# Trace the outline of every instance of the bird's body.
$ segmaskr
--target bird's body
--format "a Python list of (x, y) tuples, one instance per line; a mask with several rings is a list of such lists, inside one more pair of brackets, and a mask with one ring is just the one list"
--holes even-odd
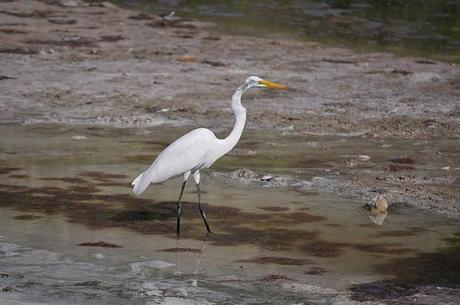
[(179, 138), (169, 145), (166, 149), (161, 152), (149, 168), (137, 177), (133, 182), (134, 187), (133, 189), (136, 194), (140, 194), (147, 188), (150, 183), (160, 183), (173, 178), (198, 171), (203, 168), (208, 168), (219, 158), (225, 154), (223, 147), (223, 140), (217, 138), (211, 130), (203, 128), (193, 130)]
[(177, 139), (161, 152), (149, 168), (134, 179), (132, 183), (134, 191), (136, 195), (140, 194), (152, 183), (160, 183), (175, 177), (184, 175), (184, 178), (177, 208), (178, 213), (177, 224), (177, 230), (179, 234), (181, 199), (186, 182), (191, 173), (193, 174), (197, 187), (199, 199), (199, 208), (209, 233), (210, 231), (206, 217), (201, 207), (200, 200), (200, 170), (204, 168), (208, 168), (218, 159), (230, 151), (237, 143), (240, 138), (244, 128), (246, 119), (246, 110), (241, 104), (241, 94), (251, 87), (266, 87), (278, 89), (288, 89), (278, 84), (269, 82), (253, 76), (247, 79), (246, 82), (237, 89), (232, 98), (232, 109), (235, 115), (235, 124), (231, 132), (226, 138), (222, 139), (217, 138), (211, 130), (204, 128), (195, 129)]

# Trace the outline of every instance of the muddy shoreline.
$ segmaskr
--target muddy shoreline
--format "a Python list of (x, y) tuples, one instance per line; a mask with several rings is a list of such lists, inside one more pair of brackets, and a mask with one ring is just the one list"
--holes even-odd
[[(109, 3), (86, 3), (78, 1), (16, 1), (0, 3), (1, 22), (0, 27), (0, 60), (2, 68), (0, 82), (0, 121), (4, 124), (23, 124), (54, 123), (143, 128), (166, 124), (210, 127), (223, 135), (234, 123), (228, 99), (239, 83), (249, 75), (258, 75), (287, 84), (292, 89), (288, 92), (254, 91), (244, 96), (244, 103), (248, 110), (248, 127), (296, 135), (327, 135), (385, 140), (392, 138), (429, 143), (438, 139), (460, 139), (460, 68), (453, 64), (419, 58), (402, 58), (382, 53), (359, 53), (346, 49), (325, 47), (315, 43), (226, 35), (212, 30), (212, 25), (191, 20), (168, 21), (156, 16), (119, 8)], [(363, 201), (368, 200), (368, 193), (374, 189), (395, 195), (394, 201), (405, 202), (453, 216), (459, 216), (459, 172), (458, 155), (440, 168), (449, 169), (434, 176), (412, 173), (413, 166), (400, 166), (389, 171), (387, 166), (361, 166), (350, 158), (350, 164), (340, 164), (335, 167), (342, 173), (339, 179), (325, 179), (317, 183), (318, 189), (353, 195)], [(422, 165), (431, 156), (409, 156)], [(433, 150), (431, 159), (443, 159), (442, 151)], [(419, 187), (413, 192), (414, 185), (423, 184), (429, 187)], [(447, 184), (447, 190), (436, 186), (440, 184)], [(389, 155), (388, 159), (399, 156)]]

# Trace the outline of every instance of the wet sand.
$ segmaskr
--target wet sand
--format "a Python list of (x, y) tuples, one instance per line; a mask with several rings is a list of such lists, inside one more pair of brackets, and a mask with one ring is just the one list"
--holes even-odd
[[(448, 288), (439, 295), (437, 289), (433, 300), (446, 300), (452, 294), (457, 295), (458, 276), (449, 273), (458, 265), (458, 225), (456, 220), (402, 205), (392, 205), (383, 225), (377, 227), (354, 199), (330, 193), (313, 191), (311, 187), (315, 174), (331, 162), (327, 156), (319, 158), (309, 171), (299, 172), (298, 161), (275, 150), (280, 167), (268, 166), (266, 159), (252, 159), (231, 155), (227, 161), (218, 163), (215, 169), (203, 175), (204, 205), (216, 236), (205, 240), (205, 230), (194, 201), (196, 194), (190, 185), (186, 190), (183, 209), (182, 234), (180, 241), (175, 238), (175, 199), (180, 181), (176, 179), (148, 189), (139, 199), (133, 196), (129, 187), (130, 180), (144, 164), (146, 154), (157, 154), (175, 135), (183, 132), (185, 128), (175, 128), (167, 134), (164, 127), (153, 128), (147, 136), (136, 131), (62, 125), (25, 126), (3, 127), (0, 169), (2, 213), (0, 217), (0, 270), (4, 276), (0, 282), (4, 295), (0, 294), (0, 300), (21, 304), (37, 301), (46, 303), (74, 301), (79, 304), (107, 303), (124, 305), (128, 299), (137, 304), (183, 304), (205, 304), (209, 302), (235, 304), (283, 304), (300, 300), (309, 304), (353, 304), (354, 300), (368, 301), (372, 304), (390, 300), (399, 300), (423, 291), (431, 295), (433, 284)], [(245, 164), (251, 163), (255, 173), (264, 173), (268, 168), (274, 177), (271, 181), (243, 181), (230, 177), (234, 158)], [(259, 155), (269, 137), (276, 148), (287, 140), (276, 135), (258, 134), (257, 140), (242, 139), (242, 147), (250, 147)], [(294, 154), (298, 144), (290, 138), (292, 145)], [(399, 274), (401, 269), (409, 273)]]
[[(177, 134), (183, 133), (186, 127), (178, 128), (158, 127), (150, 129), (148, 134), (140, 134), (137, 129), (111, 129), (63, 125), (36, 125), (32, 126), (3, 126), (0, 155), (0, 199), (2, 206), (0, 221), (0, 272), (4, 275), (0, 283), (4, 293), (0, 299), (20, 305), (40, 300), (43, 304), (73, 300), (79, 304), (107, 303), (124, 305), (129, 299), (136, 304), (203, 304), (207, 302), (235, 304), (284, 304), (301, 300), (307, 304), (352, 304), (356, 301), (365, 301), (369, 304), (400, 301), (420, 293), (428, 294), (431, 304), (457, 296), (459, 279), (455, 271), (458, 265), (458, 222), (454, 219), (399, 204), (392, 204), (382, 224), (376, 226), (368, 213), (352, 198), (332, 193), (314, 191), (314, 182), (322, 171), (334, 164), (328, 155), (317, 155), (315, 162), (299, 160), (294, 153), (303, 147), (295, 139), (274, 134), (257, 133), (257, 140), (242, 138), (241, 149), (215, 165), (215, 169), (203, 174), (203, 204), (216, 236), (206, 239), (205, 230), (195, 203), (196, 195), (191, 185), (186, 189), (183, 208), (182, 235), (180, 241), (175, 238), (175, 199), (180, 181), (176, 179), (150, 188), (139, 198), (132, 195), (129, 183), (151, 154), (156, 155)], [(252, 180), (236, 179), (231, 175), (235, 161), (252, 167), (257, 176)], [(266, 144), (271, 142), (279, 162), (275, 166), (264, 152)], [(246, 158), (240, 153), (250, 149), (259, 157)], [(289, 156), (280, 152), (289, 142), (292, 148)], [(356, 142), (342, 147), (344, 152), (356, 146)], [(338, 145), (335, 138), (327, 140), (328, 146)], [(260, 179), (269, 173), (274, 176), (270, 181)], [(419, 304), (427, 301), (424, 297), (411, 304)], [(303, 161), (309, 163), (310, 167), (300, 167)], [(436, 285), (447, 288), (440, 293)]]
[[(2, 123), (29, 124), (57, 122), (61, 123), (143, 128), (167, 124), (211, 127), (222, 135), (234, 124), (229, 102), (234, 89), (249, 75), (257, 75), (287, 84), (292, 90), (280, 92), (257, 90), (245, 94), (243, 103), (248, 109), (248, 127), (297, 135), (334, 135), (367, 139), (384, 139), (392, 138), (429, 143), (438, 139), (458, 141), (460, 134), (460, 69), (453, 64), (419, 58), (403, 58), (381, 53), (359, 53), (346, 49), (326, 47), (313, 43), (227, 35), (214, 32), (210, 24), (184, 20), (169, 23), (156, 16), (118, 8), (110, 4), (49, 1), (16, 1), (0, 3), (1, 22), (0, 27), (0, 61), (2, 68), (0, 79), (0, 119)], [(421, 175), (411, 176), (410, 167), (400, 166), (389, 172), (374, 168), (350, 170), (342, 175), (343, 179), (323, 180), (320, 187), (357, 196), (364, 202), (369, 190), (376, 189), (397, 194), (397, 200), (454, 216), (459, 214), (459, 193), (451, 190), (459, 187), (459, 163), (442, 162), (444, 151), (434, 149), (433, 155), (410, 155), (417, 162), (430, 157), (439, 159), (439, 167), (447, 169), (437, 177)], [(429, 187), (415, 187), (420, 181)], [(441, 183), (448, 188), (437, 187)], [(445, 153), (456, 154), (458, 150)]]

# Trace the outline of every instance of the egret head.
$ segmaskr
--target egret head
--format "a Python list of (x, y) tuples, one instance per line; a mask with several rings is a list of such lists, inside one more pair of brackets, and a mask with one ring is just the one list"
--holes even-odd
[(256, 76), (251, 76), (245, 81), (245, 86), (246, 84), (247, 88), (258, 87), (262, 88), (279, 89), (287, 89), (289, 88), (285, 86), (277, 83), (271, 82), (267, 80), (262, 79)]

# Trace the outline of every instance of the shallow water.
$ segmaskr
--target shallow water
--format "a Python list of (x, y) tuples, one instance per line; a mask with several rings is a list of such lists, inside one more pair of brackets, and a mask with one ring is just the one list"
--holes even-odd
[(152, 10), (153, 12), (175, 10), (179, 15), (195, 17), (216, 22), (225, 32), (273, 37), (287, 37), (314, 40), (322, 42), (352, 46), (364, 50), (388, 50), (404, 54), (429, 56), (445, 60), (460, 61), (459, 53), (460, 47), (460, 5), (458, 1), (435, 0), (407, 1), (382, 1), (364, 0), (346, 1), (340, 0), (328, 1), (320, 0), (298, 1), (243, 1), (239, 0), (227, 1), (169, 1), (117, 0), (116, 2), (142, 9)]
[[(439, 259), (427, 259), (410, 272), (414, 276), (398, 278), (399, 282), (412, 284), (426, 277), (424, 270), (443, 270), (442, 266), (457, 267), (459, 225), (457, 220), (415, 209), (402, 204), (391, 205), (382, 227), (371, 222), (367, 211), (360, 207), (361, 203), (347, 197), (307, 189), (311, 180), (315, 176), (340, 174), (337, 165), (364, 152), (375, 162), (386, 159), (390, 155), (428, 151), (434, 143), (381, 142), (381, 140), (356, 137), (284, 136), (248, 130), (235, 152), (216, 163), (215, 167), (202, 175), (203, 198), (209, 219), (216, 236), (205, 241), (205, 229), (195, 206), (196, 193), (191, 185), (186, 189), (181, 240), (175, 240), (175, 201), (178, 195), (180, 179), (151, 187), (138, 199), (132, 194), (129, 185), (133, 177), (147, 166), (156, 154), (187, 128), (163, 127), (145, 131), (56, 126), (19, 127), (2, 126), (0, 156), (0, 233), (5, 240), (27, 247), (60, 253), (75, 261), (88, 262), (104, 268), (111, 268), (111, 275), (116, 276), (118, 268), (129, 266), (143, 270), (152, 260), (161, 265), (160, 272), (150, 275), (157, 280), (169, 279), (182, 273), (189, 280), (197, 279), (212, 283), (236, 282), (241, 283), (270, 282), (272, 277), (280, 276), (289, 278), (299, 283), (307, 283), (342, 291), (353, 285), (393, 278), (395, 273), (387, 271), (405, 267), (407, 262), (430, 253), (445, 253), (441, 265)], [(436, 174), (447, 161), (458, 162), (459, 154), (453, 142), (445, 140), (435, 144), (444, 154), (443, 161), (417, 159), (422, 164), (418, 170)], [(228, 171), (247, 166), (262, 175), (271, 174), (288, 178), (277, 185), (269, 182), (245, 183), (229, 178)], [(100, 241), (122, 247), (85, 247), (77, 244)], [(441, 280), (453, 285), (460, 285), (459, 275), (451, 275), (446, 279), (440, 274)]]

